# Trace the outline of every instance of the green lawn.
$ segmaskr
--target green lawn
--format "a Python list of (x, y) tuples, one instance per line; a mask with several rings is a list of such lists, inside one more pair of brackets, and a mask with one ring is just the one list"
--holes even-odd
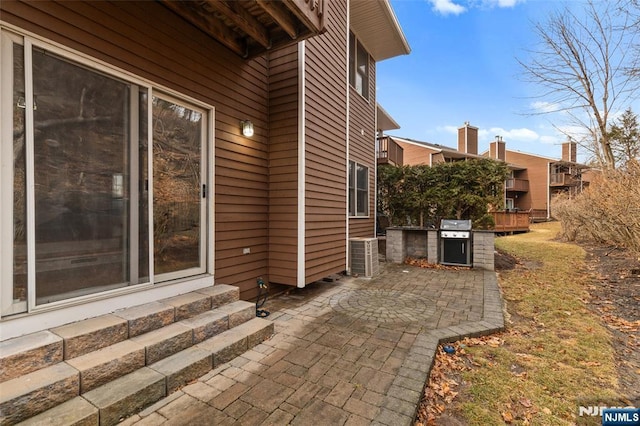
[(463, 350), (468, 354), (467, 363), (472, 366), (462, 374), (464, 383), (452, 409), (470, 424), (482, 425), (511, 423), (540, 425), (601, 424), (593, 420), (578, 416), (578, 406), (595, 400), (612, 401), (619, 397), (611, 336), (598, 316), (586, 307), (589, 296), (587, 288), (592, 278), (585, 272), (585, 253), (579, 246), (554, 241), (560, 226), (556, 223), (535, 224), (530, 233), (497, 238), (495, 247), (520, 259), (522, 266), (500, 273), (500, 282), (507, 309), (507, 331), (499, 336), (498, 344), (475, 344), (471, 341)]

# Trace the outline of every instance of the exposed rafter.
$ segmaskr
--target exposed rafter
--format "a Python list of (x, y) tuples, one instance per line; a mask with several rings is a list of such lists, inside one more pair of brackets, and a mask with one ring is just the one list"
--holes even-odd
[(330, 0), (157, 0), (193, 26), (198, 28), (243, 58), (253, 58), (269, 50), (294, 44), (309, 37), (323, 33), (325, 29), (324, 16), (325, 3)]
[(162, 3), (197, 27), (219, 40), (223, 44), (236, 53), (243, 57), (248, 56), (247, 44), (242, 40), (238, 39), (234, 32), (221, 21), (214, 19), (207, 19), (189, 6), (191, 2), (174, 1), (166, 0), (160, 0)]
[(280, 2), (276, 2), (265, 0), (257, 0), (257, 4), (274, 19), (283, 30), (294, 40), (298, 38), (298, 31), (293, 19), (286, 9), (283, 8)]
[(257, 41), (261, 45), (268, 50), (271, 46), (271, 42), (269, 32), (265, 27), (244, 8), (238, 2), (233, 1), (207, 0), (207, 4), (214, 10), (222, 14), (241, 30)]

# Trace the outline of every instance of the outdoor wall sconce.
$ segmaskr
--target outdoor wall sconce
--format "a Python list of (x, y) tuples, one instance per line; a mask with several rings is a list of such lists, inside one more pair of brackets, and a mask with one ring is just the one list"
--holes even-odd
[(249, 120), (243, 120), (245, 121), (240, 121), (240, 126), (242, 133), (245, 137), (250, 137), (254, 135), (254, 128), (253, 123)]

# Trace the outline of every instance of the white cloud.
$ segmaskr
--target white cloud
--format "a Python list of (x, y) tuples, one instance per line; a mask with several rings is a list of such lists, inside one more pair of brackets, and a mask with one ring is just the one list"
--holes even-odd
[(560, 143), (560, 139), (558, 137), (549, 135), (544, 135), (540, 137), (539, 141), (543, 144), (552, 145)]
[(560, 110), (560, 105), (557, 104), (544, 101), (537, 101), (530, 104), (530, 107), (535, 111), (543, 113), (549, 113), (556, 112)]
[(540, 139), (540, 135), (533, 130), (526, 128), (520, 128), (508, 130), (503, 128), (494, 127), (489, 129), (483, 129), (479, 130), (479, 135), (481, 140), (494, 140), (496, 136), (500, 136), (507, 142), (511, 141), (530, 142), (536, 141)]
[(458, 15), (468, 11), (469, 9), (476, 8), (492, 8), (496, 7), (501, 8), (513, 8), (519, 3), (525, 2), (527, 0), (426, 0), (431, 4), (434, 11), (443, 15)]
[(506, 8), (513, 7), (518, 3), (522, 3), (524, 1), (522, 0), (484, 0), (483, 3), (485, 6), (494, 7), (502, 7)]
[(458, 129), (459, 126), (447, 125), (445, 126), (438, 126), (436, 130), (439, 132), (443, 132), (452, 134), (457, 135)]
[(466, 11), (466, 7), (459, 4), (455, 3), (451, 0), (429, 0), (433, 7), (433, 10), (441, 14), (446, 15), (452, 14), (454, 15), (458, 15)]

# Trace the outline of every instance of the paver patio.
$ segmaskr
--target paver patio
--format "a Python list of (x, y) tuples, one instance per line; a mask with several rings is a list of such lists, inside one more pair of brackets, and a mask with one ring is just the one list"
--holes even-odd
[(407, 425), (412, 424), (439, 342), (492, 333), (503, 328), (502, 302), (494, 272), (479, 270), (457, 270), (425, 269), (403, 265), (385, 264), (380, 275), (372, 279), (344, 278), (335, 282), (319, 282), (270, 299), (265, 305), (275, 326), (274, 336), (236, 359), (219, 367), (140, 413), (122, 422), (123, 425), (232, 425)]

